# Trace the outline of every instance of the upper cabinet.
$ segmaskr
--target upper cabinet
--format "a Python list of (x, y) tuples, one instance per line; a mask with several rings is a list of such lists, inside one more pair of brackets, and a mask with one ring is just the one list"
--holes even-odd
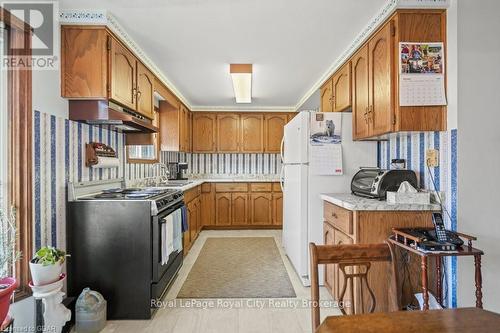
[(420, 131), (446, 131), (446, 106), (419, 106), (403, 107), (399, 105), (399, 61), (398, 50), (400, 42), (444, 42), (446, 47), (446, 10), (397, 10), (378, 30), (374, 32), (352, 57), (343, 64), (323, 85), (320, 89), (320, 107), (322, 112), (334, 112), (352, 110), (353, 114), (353, 139), (381, 139), (393, 132)]
[(137, 58), (134, 54), (107, 29), (101, 26), (74, 26), (64, 25), (61, 29), (61, 39), (62, 43), (61, 52), (61, 91), (62, 97), (73, 99), (107, 99), (152, 120), (154, 112), (153, 96), (154, 76)]
[(240, 152), (240, 114), (225, 113), (221, 113), (217, 115), (217, 151), (229, 153), (234, 152)]
[(161, 151), (168, 151), (191, 152), (191, 136), (192, 132), (191, 127), (191, 112), (181, 103), (177, 103), (177, 105), (171, 105), (167, 100), (162, 100), (159, 107), (160, 123), (161, 147)]
[(347, 110), (351, 107), (351, 97), (352, 99), (351, 90), (351, 64), (352, 63), (348, 62), (333, 76), (332, 81), (332, 104), (331, 109), (335, 112), (339, 112)]
[(264, 116), (261, 114), (241, 114), (241, 152), (250, 153), (258, 153), (264, 151)]
[[(142, 63), (138, 63), (137, 66), (137, 112), (142, 114), (148, 116), (148, 113), (154, 110), (154, 76)], [(149, 117), (152, 117), (152, 114), (149, 114)]]
[(264, 116), (264, 122), (265, 126), (264, 133), (264, 151), (267, 153), (279, 153), (281, 149), (281, 143), (284, 133), (284, 126), (288, 123), (288, 118), (286, 114), (268, 114)]
[(195, 112), (193, 115), (192, 131), (193, 147), (193, 152), (198, 153), (211, 153), (216, 152), (216, 115), (211, 113), (201, 113)]
[(195, 153), (226, 153), (230, 152), (247, 153), (279, 153), (284, 131), (284, 126), (294, 117), (296, 113), (270, 113), (248, 112), (235, 113), (229, 112), (193, 112), (192, 121), (192, 151)]
[(321, 100), (320, 103), (320, 111), (323, 112), (332, 112), (333, 110), (333, 103), (332, 105), (333, 100), (332, 83), (332, 79), (328, 79), (321, 88), (320, 91)]
[(136, 78), (137, 74), (136, 67), (137, 67), (136, 60), (132, 53), (118, 41), (112, 37), (108, 37), (110, 46), (110, 62), (111, 76), (110, 93), (109, 97), (115, 101), (130, 109), (135, 109), (136, 96), (137, 92)]

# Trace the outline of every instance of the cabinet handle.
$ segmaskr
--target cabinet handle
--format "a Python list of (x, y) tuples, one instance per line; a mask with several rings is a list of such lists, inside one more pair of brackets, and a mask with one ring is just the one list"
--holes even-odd
[(136, 92), (137, 100), (139, 100), (141, 96), (141, 91), (138, 91)]
[(335, 212), (331, 212), (333, 213), (331, 214), (333, 218), (337, 219), (338, 217), (338, 216)]
[(137, 88), (135, 87), (133, 88), (132, 89), (132, 99), (134, 100), (136, 98), (137, 92)]
[(367, 105), (365, 108), (364, 117), (365, 123), (368, 124), (368, 111), (369, 107)]

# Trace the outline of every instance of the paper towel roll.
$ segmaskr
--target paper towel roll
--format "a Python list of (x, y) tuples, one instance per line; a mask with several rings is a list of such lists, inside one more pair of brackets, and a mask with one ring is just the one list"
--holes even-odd
[(119, 166), (119, 160), (118, 158), (108, 157), (98, 157), (98, 163), (94, 165), (92, 165), (92, 168), (114, 168)]

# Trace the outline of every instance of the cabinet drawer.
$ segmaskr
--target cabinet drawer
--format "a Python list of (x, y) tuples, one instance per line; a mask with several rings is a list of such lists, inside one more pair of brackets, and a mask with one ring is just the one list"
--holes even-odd
[(248, 185), (245, 183), (218, 183), (214, 186), (216, 186), (216, 192), (247, 192), (248, 190)]
[(280, 184), (281, 183), (273, 183), (272, 186), (272, 190), (275, 192), (281, 192), (282, 190)]
[(350, 235), (354, 234), (353, 233), (353, 219), (352, 212), (338, 206), (332, 204), (328, 202), (324, 202), (324, 219), (330, 223), (331, 225), (344, 232)]
[(251, 192), (271, 192), (272, 190), (272, 184), (270, 183), (252, 183), (251, 182), (250, 187)]

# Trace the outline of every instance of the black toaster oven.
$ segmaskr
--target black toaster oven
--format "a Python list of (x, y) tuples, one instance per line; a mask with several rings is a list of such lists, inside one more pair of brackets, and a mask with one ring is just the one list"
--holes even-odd
[(351, 190), (353, 194), (360, 196), (371, 198), (376, 198), (381, 200), (386, 199), (386, 191), (397, 191), (402, 182), (407, 181), (415, 188), (418, 188), (418, 183), (416, 173), (411, 170), (403, 170), (399, 169), (391, 170), (376, 168), (362, 168), (353, 176), (351, 183)]

